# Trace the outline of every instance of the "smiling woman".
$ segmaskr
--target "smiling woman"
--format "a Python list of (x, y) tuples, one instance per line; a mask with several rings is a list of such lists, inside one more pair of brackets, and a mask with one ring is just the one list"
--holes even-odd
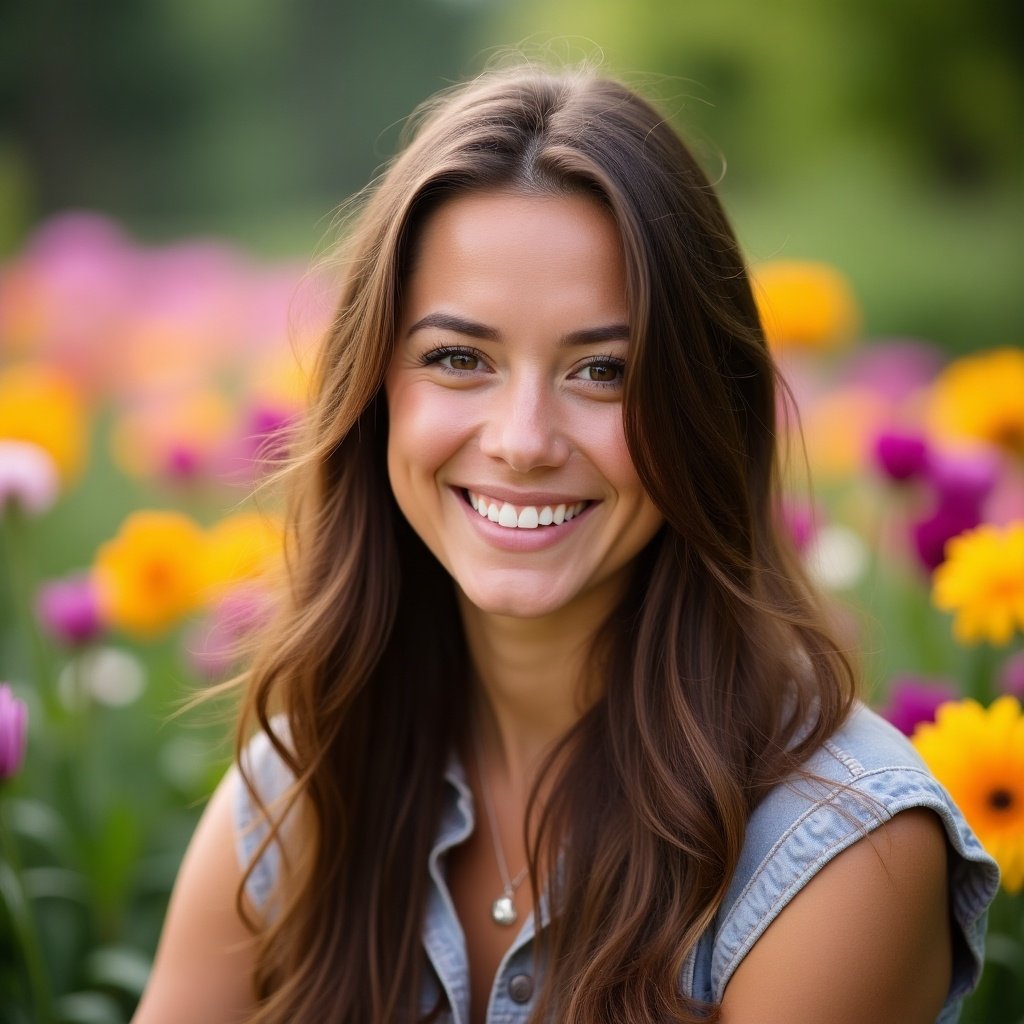
[(729, 1024), (899, 1024), (952, 1019), (980, 973), (985, 915), (999, 876), (955, 806), (902, 737), (856, 701), (855, 675), (778, 516), (777, 379), (740, 254), (714, 191), (664, 117), (624, 85), (588, 72), (526, 68), (486, 75), (441, 97), (423, 112), (416, 135), (372, 189), (345, 245), (340, 305), (315, 371), (313, 408), (282, 480), (289, 498), (287, 588), (239, 686), (238, 762), (215, 793), (183, 864), (138, 1024), (170, 1021), (637, 1024), (725, 1021)]

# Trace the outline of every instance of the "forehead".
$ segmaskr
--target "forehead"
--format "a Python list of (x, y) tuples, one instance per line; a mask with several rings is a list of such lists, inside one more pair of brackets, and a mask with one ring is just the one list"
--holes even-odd
[(612, 315), (624, 319), (626, 302), (625, 265), (619, 231), (612, 215), (594, 198), (580, 194), (558, 195), (526, 195), (509, 192), (485, 192), (451, 198), (429, 214), (419, 229), (404, 289), (402, 320), (406, 324), (439, 306), (469, 312), (467, 305), (479, 316), (507, 317), (513, 310), (519, 315), (542, 310), (553, 315), (579, 316), (589, 307), (588, 319)]

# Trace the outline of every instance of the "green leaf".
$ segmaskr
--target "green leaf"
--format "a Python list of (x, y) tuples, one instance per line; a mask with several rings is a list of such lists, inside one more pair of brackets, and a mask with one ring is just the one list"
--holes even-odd
[(58, 1001), (57, 1006), (58, 1017), (62, 1024), (125, 1024), (125, 1017), (119, 1004), (114, 998), (103, 993), (86, 991), (69, 994)]
[(26, 890), (32, 899), (64, 899), (86, 907), (90, 906), (89, 892), (85, 881), (80, 874), (63, 868), (55, 867), (38, 867), (25, 870), (23, 876)]
[(49, 806), (41, 801), (25, 798), (10, 801), (7, 810), (11, 827), (14, 832), (24, 838), (30, 840), (53, 855), (56, 859), (65, 860), (74, 852), (74, 841), (62, 818)]
[(136, 948), (123, 946), (99, 948), (86, 960), (86, 969), (90, 982), (98, 986), (108, 987), (120, 990), (136, 998), (140, 998), (149, 976), (152, 965), (151, 960)]

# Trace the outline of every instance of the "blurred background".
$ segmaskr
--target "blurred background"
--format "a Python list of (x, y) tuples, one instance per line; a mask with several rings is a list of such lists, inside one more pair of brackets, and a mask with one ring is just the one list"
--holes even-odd
[[(259, 628), (281, 549), (276, 505), (251, 499), (288, 426), (303, 412), (302, 362), (329, 314), (333, 284), (317, 260), (334, 238), (337, 208), (396, 152), (405, 118), (422, 99), (514, 53), (557, 63), (597, 62), (654, 98), (679, 128), (720, 190), (753, 269), (770, 339), (799, 402), (815, 493), (794, 473), (785, 518), (863, 661), (866, 696), (907, 734), (930, 728), (931, 763), (1005, 870), (985, 978), (963, 1021), (1016, 1024), (1024, 1019), (1024, 734), (957, 724), (972, 698), (1018, 723), (1024, 687), (1024, 562), (1024, 139), (1024, 8), (1007, 0), (863, 0), (685, 3), (597, 0), (152, 0), (0, 0), (0, 776), (0, 1024), (127, 1021), (145, 982), (174, 875), (202, 805), (231, 758), (231, 729), (208, 707), (174, 716), (184, 701), (232, 673), (234, 643)], [(993, 816), (985, 793), (1020, 792), (1015, 811)]]
[(366, 181), (395, 148), (402, 121), (415, 104), (447, 83), (462, 79), (509, 45), (562, 59), (602, 56), (608, 68), (649, 86), (697, 148), (721, 187), (748, 252), (754, 258), (810, 256), (834, 262), (849, 274), (864, 305), (869, 333), (917, 333), (960, 349), (1020, 339), (1023, 314), (1016, 287), (1024, 239), (1024, 75), (1024, 11), (1009, 0), (886, 3), (881, 0), (786, 0), (767, 9), (751, 0), (696, 4), (601, 0), (386, 0), (365, 5), (327, 0), (108, 1), (100, 4), (6, 1), (0, 38), (0, 251), (13, 251), (40, 217), (68, 207), (104, 210), (150, 242), (212, 232), (269, 255), (305, 256), (321, 238), (327, 212)]

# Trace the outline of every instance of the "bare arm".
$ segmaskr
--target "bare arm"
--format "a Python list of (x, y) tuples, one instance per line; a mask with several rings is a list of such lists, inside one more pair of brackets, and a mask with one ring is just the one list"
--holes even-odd
[(904, 811), (828, 863), (789, 903), (746, 955), (727, 985), (722, 1004), (722, 1024), (934, 1024), (949, 987), (952, 968), (945, 837), (938, 817), (926, 809)]
[(254, 946), (251, 934), (236, 912), (235, 898), (241, 876), (234, 845), (232, 814), (232, 793), (239, 780), (229, 771), (213, 795), (194, 834), (177, 877), (152, 972), (144, 995), (132, 1024), (225, 1024), (243, 1020), (256, 1004), (251, 982)]

